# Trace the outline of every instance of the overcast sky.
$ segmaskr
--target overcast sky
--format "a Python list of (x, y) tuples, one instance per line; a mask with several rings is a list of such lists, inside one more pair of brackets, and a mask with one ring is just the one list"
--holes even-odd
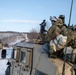
[[(51, 16), (57, 16), (57, 17), (62, 14), (64, 14), (66, 18), (65, 21), (67, 25), (69, 21), (69, 16), (70, 12), (71, 2), (73, 0), (0, 0), (0, 31), (15, 31), (24, 32), (28, 32), (32, 29), (40, 30), (39, 29), (39, 24), (44, 20), (42, 19), (46, 19), (47, 22), (49, 26), (51, 26), (49, 18)], [(72, 15), (71, 25), (72, 24), (76, 24), (76, 17), (75, 19), (76, 13), (76, 8), (75, 10), (76, 4), (76, 0), (74, 0)]]

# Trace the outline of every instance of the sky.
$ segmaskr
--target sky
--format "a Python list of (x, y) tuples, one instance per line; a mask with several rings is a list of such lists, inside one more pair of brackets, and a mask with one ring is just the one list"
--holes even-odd
[[(49, 26), (50, 28), (51, 24), (49, 18), (51, 16), (55, 16), (57, 17), (62, 14), (65, 15), (65, 23), (68, 24), (69, 20), (69, 16), (70, 12), (71, 2), (73, 0), (0, 0), (0, 31), (10, 31), (25, 32), (29, 32), (33, 29), (39, 31), (40, 29), (40, 25), (39, 25), (43, 20), (44, 19), (46, 20), (48, 28)], [(74, 0), (73, 5), (72, 15), (71, 20), (71, 24), (74, 24), (75, 26), (76, 22), (76, 17), (75, 19), (76, 12), (76, 8), (75, 10), (76, 4), (76, 0)]]

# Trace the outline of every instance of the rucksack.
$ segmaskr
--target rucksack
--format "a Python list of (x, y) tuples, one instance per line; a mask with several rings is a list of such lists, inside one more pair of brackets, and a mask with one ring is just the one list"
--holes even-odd
[(56, 25), (60, 28), (60, 34), (64, 35), (62, 36), (67, 36), (68, 38), (67, 43), (72, 43), (73, 42), (72, 39), (73, 41), (76, 37), (76, 31), (74, 31), (70, 29), (65, 25), (60, 26)]

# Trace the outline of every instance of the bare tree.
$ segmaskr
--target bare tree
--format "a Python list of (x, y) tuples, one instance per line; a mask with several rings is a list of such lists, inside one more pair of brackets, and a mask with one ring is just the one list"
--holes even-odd
[(39, 32), (38, 34), (37, 30), (33, 29), (29, 31), (31, 32), (29, 33), (28, 34), (28, 38), (31, 39), (37, 39), (38, 35), (39, 37)]

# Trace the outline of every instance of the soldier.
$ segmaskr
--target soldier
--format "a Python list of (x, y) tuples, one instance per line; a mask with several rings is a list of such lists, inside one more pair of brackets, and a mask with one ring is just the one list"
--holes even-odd
[[(46, 39), (46, 42), (50, 42), (50, 40), (54, 39), (58, 34), (59, 36), (60, 30), (60, 28), (56, 25), (60, 25), (58, 26), (62, 25), (62, 20), (61, 19), (57, 19), (56, 17), (51, 18), (50, 16), (50, 18), (52, 25), (47, 32), (45, 39)], [(60, 21), (61, 21), (61, 22), (60, 23)]]
[(52, 54), (54, 53), (54, 49), (53, 51), (52, 46), (50, 46), (50, 41), (52, 41), (54, 39), (60, 34), (61, 30), (59, 27), (63, 25), (63, 24), (62, 20), (55, 17), (52, 18), (51, 16), (50, 18), (52, 25), (47, 32), (47, 33), (45, 38), (47, 43), (48, 43), (49, 47), (49, 51), (47, 52), (49, 52), (49, 56), (52, 57), (53, 56), (54, 57)]
[(62, 19), (64, 25), (65, 23), (65, 15), (59, 15), (59, 18)]
[(46, 24), (46, 20), (44, 19), (42, 23), (38, 24), (40, 25), (40, 32), (38, 37), (36, 41), (36, 43), (43, 43), (43, 42), (45, 39), (45, 32), (47, 32), (45, 29)]
[(68, 41), (67, 39), (68, 46), (71, 45), (72, 45), (72, 41), (73, 41), (75, 37), (76, 39), (76, 35), (74, 35), (75, 31), (74, 31), (68, 27), (65, 23), (65, 15), (60, 15), (59, 18), (62, 19), (63, 23), (64, 24), (60, 27), (61, 31), (60, 33), (65, 36), (68, 36)]
[[(61, 29), (57, 26), (62, 26), (63, 24), (61, 19), (57, 19), (54, 15), (54, 17), (50, 17), (50, 18), (52, 25), (47, 32), (47, 34), (45, 36), (45, 41), (43, 41), (48, 43), (51, 42), (49, 41), (53, 39), (58, 35), (59, 35)], [(42, 22), (41, 24), (43, 24)], [(44, 21), (45, 21), (45, 20), (44, 19)], [(41, 34), (42, 36), (42, 33)], [(42, 37), (41, 36), (41, 38), (42, 38)]]
[[(55, 17), (54, 18), (58, 21), (53, 21), (52, 18), (50, 19), (52, 23), (52, 25), (49, 29), (48, 31), (45, 39), (47, 40), (45, 41), (49, 43), (51, 40), (57, 39), (55, 38), (60, 34), (64, 36), (62, 37), (67, 37), (68, 35), (68, 41), (66, 38), (65, 41), (67, 41), (68, 45), (72, 45), (70, 44), (73, 38), (76, 38), (76, 35), (72, 36), (73, 33), (72, 30), (69, 30), (68, 32), (68, 28), (64, 25), (64, 21), (63, 20), (59, 18), (59, 19)], [(51, 53), (49, 54), (54, 53), (53, 48), (50, 48), (49, 53)], [(65, 48), (64, 47), (66, 43), (65, 43), (63, 47), (61, 48)], [(58, 50), (60, 50), (59, 48)], [(51, 47), (52, 47), (52, 46), (51, 45)]]
[(44, 19), (42, 23), (40, 24), (41, 28), (40, 29), (40, 33), (42, 33), (42, 34), (47, 31), (45, 29), (46, 24), (46, 20)]
[(68, 28), (68, 27), (65, 23), (65, 15), (59, 15), (59, 18), (62, 19), (63, 23), (63, 25), (59, 27), (61, 29), (60, 33), (65, 36), (68, 36), (68, 40), (67, 41), (68, 45), (71, 45), (73, 39), (76, 38), (75, 34), (74, 36), (74, 31), (72, 29)]
[(55, 17), (50, 16), (50, 20), (52, 25), (56, 25), (57, 18), (54, 16)]

